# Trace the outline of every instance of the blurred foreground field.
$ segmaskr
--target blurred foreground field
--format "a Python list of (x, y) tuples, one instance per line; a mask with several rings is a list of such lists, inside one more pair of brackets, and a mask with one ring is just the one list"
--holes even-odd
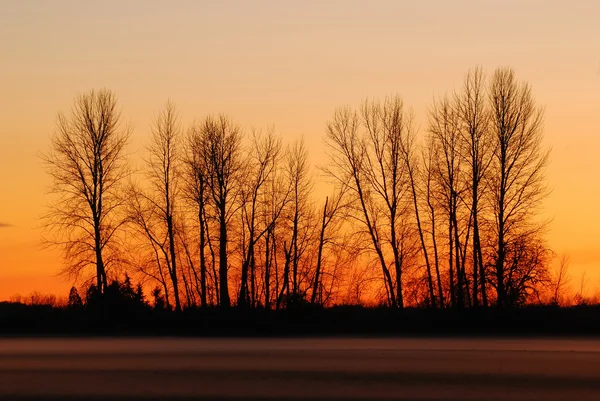
[(133, 400), (151, 399), (200, 400), (256, 400), (260, 399), (323, 400), (600, 400), (600, 339), (475, 338), (306, 338), (266, 339), (164, 338), (74, 338), (0, 339), (0, 399), (39, 400), (45, 399), (78, 400), (88, 399)]

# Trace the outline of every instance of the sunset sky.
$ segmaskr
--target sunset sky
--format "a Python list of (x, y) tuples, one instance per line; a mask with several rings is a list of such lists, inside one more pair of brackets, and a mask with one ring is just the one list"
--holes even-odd
[(326, 122), (338, 105), (357, 105), (365, 98), (399, 94), (414, 111), (422, 135), (426, 130), (426, 110), (434, 97), (459, 86), (467, 70), (479, 64), (490, 74), (497, 66), (513, 66), (519, 79), (530, 82), (537, 102), (545, 108), (545, 142), (552, 150), (547, 178), (552, 191), (545, 205), (544, 216), (552, 219), (548, 239), (555, 253), (569, 253), (574, 277), (587, 270), (590, 293), (600, 286), (600, 25), (600, 2), (596, 1), (238, 1), (10, 1), (0, 3), (0, 249), (0, 300), (37, 290), (65, 294), (71, 284), (56, 276), (61, 262), (57, 252), (40, 248), (40, 218), (49, 181), (38, 155), (47, 150), (58, 110), (68, 111), (76, 94), (95, 88), (109, 88), (117, 93), (124, 120), (133, 126), (130, 153), (140, 153), (155, 115), (169, 97), (177, 106), (184, 125), (207, 114), (226, 113), (244, 127), (273, 127), (288, 141), (304, 135), (313, 166), (326, 163), (322, 142)]

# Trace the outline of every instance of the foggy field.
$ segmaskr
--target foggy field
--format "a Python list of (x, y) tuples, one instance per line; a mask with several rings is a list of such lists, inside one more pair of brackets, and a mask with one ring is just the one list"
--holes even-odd
[(185, 339), (173, 338), (113, 339), (0, 339), (0, 399), (87, 399), (311, 399), (484, 400), (600, 400), (600, 340), (590, 339), (371, 339), (330, 338), (324, 339)]

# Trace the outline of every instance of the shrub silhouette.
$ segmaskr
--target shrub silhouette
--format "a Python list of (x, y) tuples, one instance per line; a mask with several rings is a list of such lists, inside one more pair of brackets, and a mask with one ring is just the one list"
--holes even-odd
[(78, 310), (82, 310), (83, 308), (83, 301), (76, 287), (72, 286), (70, 290), (68, 298), (68, 302), (67, 306), (69, 309)]
[(128, 318), (142, 314), (149, 310), (149, 306), (145, 300), (141, 285), (137, 285), (135, 291), (130, 278), (127, 274), (123, 281), (113, 280), (105, 289), (103, 294), (99, 292), (95, 284), (90, 285), (86, 293), (85, 310), (93, 314), (100, 315), (106, 318), (116, 318), (114, 319)]

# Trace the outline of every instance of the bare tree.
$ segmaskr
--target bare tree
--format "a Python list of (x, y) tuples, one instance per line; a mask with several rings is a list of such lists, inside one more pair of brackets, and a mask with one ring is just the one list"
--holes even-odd
[(571, 280), (571, 276), (569, 272), (570, 259), (568, 255), (563, 255), (560, 260), (557, 270), (555, 273), (551, 284), (552, 288), (552, 304), (558, 306), (564, 304), (564, 300), (565, 294), (568, 289), (570, 285)]
[[(548, 192), (545, 185), (544, 174), (548, 162), (549, 152), (542, 148), (543, 130), (543, 110), (537, 107), (531, 93), (531, 87), (526, 83), (518, 82), (513, 71), (508, 68), (500, 68), (495, 71), (490, 84), (489, 95), (491, 111), (491, 127), (493, 134), (493, 155), (489, 174), (490, 199), (494, 217), (495, 250), (494, 248), (495, 284), (497, 292), (497, 306), (502, 307), (509, 305), (508, 294), (516, 292), (506, 286), (533, 278), (530, 274), (522, 275), (530, 268), (521, 265), (528, 261), (513, 258), (525, 249), (535, 249), (539, 245), (527, 244), (526, 241), (535, 240), (543, 226), (536, 219), (540, 204)], [(536, 263), (535, 267), (542, 269), (545, 267)], [(517, 280), (515, 274), (522, 276)]]
[(203, 158), (203, 141), (202, 128), (195, 123), (190, 130), (187, 139), (186, 157), (185, 164), (186, 191), (187, 199), (191, 201), (196, 212), (198, 227), (198, 249), (200, 277), (199, 276), (200, 288), (201, 307), (206, 307), (208, 303), (206, 248), (208, 244), (207, 238), (208, 236), (207, 231), (206, 210), (205, 206), (208, 201), (207, 179), (208, 171)]
[(128, 231), (132, 239), (130, 246), (130, 255), (135, 258), (131, 263), (144, 278), (148, 278), (155, 281), (162, 287), (167, 308), (171, 310), (171, 295), (172, 283), (170, 279), (170, 259), (168, 243), (168, 237), (165, 233), (163, 220), (159, 210), (155, 205), (150, 196), (143, 191), (140, 184), (131, 184), (126, 197), (126, 220), (128, 224)]
[[(430, 256), (426, 242), (425, 235), (426, 230), (423, 224), (422, 214), (419, 205), (419, 189), (418, 184), (420, 176), (419, 163), (415, 160), (414, 139), (414, 135), (409, 133), (401, 143), (401, 151), (404, 163), (405, 163), (409, 181), (414, 213), (422, 252), (425, 262), (427, 278), (427, 283), (429, 295), (429, 305), (434, 308), (436, 307), (436, 301)], [(427, 175), (425, 180), (427, 204), (430, 212), (431, 230), (431, 237), (433, 246), (435, 267), (439, 292), (439, 306), (443, 308), (443, 296), (439, 271), (439, 263), (437, 245), (435, 231), (435, 212), (433, 207), (431, 189), (432, 174), (431, 163), (433, 159), (433, 147), (429, 147), (429, 157), (425, 159), (425, 171)]]
[(295, 141), (286, 153), (286, 178), (290, 185), (289, 204), (291, 208), (289, 219), (291, 235), (289, 242), (284, 242), (283, 247), (285, 258), (283, 277), (283, 284), (279, 295), (280, 301), (285, 292), (288, 301), (296, 301), (301, 296), (300, 291), (300, 264), (306, 250), (309, 240), (310, 231), (311, 207), (309, 203), (309, 195), (313, 185), (311, 181), (308, 160), (308, 153), (303, 139)]
[[(259, 204), (268, 181), (275, 172), (276, 167), (281, 147), (281, 141), (276, 138), (271, 130), (267, 135), (263, 136), (258, 133), (254, 133), (248, 161), (247, 179), (242, 195), (243, 201), (242, 212), (243, 224), (247, 234), (247, 239), (244, 245), (245, 253), (242, 263), (241, 281), (238, 299), (238, 304), (244, 306), (249, 303), (248, 295), (252, 296), (250, 304), (255, 307), (256, 297), (256, 282), (255, 265), (256, 261), (255, 252), (257, 244), (270, 228), (283, 209), (283, 203), (275, 211), (275, 216), (265, 225), (259, 228), (258, 221), (265, 221), (257, 215), (261, 209)], [(251, 289), (248, 288), (248, 278), (250, 272)]]
[[(374, 101), (365, 101), (361, 109), (360, 120), (357, 113), (346, 108), (337, 110), (327, 128), (327, 143), (331, 149), (330, 156), (333, 167), (325, 171), (339, 182), (349, 187), (349, 195), (353, 197), (358, 210), (354, 217), (361, 221), (365, 226), (381, 268), (389, 305), (396, 307), (403, 307), (402, 277), (405, 261), (402, 241), (406, 241), (404, 226), (410, 223), (408, 217), (414, 204), (411, 180), (414, 176), (411, 170), (412, 145), (414, 132), (411, 116), (405, 112), (402, 100), (397, 96), (385, 100), (384, 104)], [(391, 257), (393, 263), (393, 272), (389, 268), (386, 259)], [(404, 232), (401, 237), (398, 232)]]
[(575, 293), (575, 300), (574, 300), (576, 305), (585, 305), (588, 301), (586, 295), (586, 288), (588, 283), (587, 272), (588, 271), (583, 271), (580, 278), (579, 285), (579, 289), (577, 293), (576, 295)]
[[(436, 195), (438, 191), (435, 178), (436, 172), (436, 165), (438, 157), (434, 139), (431, 135), (423, 151), (423, 158), (425, 189), (424, 194), (426, 205), (427, 217), (429, 221), (429, 233), (431, 240), (431, 244), (433, 251), (433, 257), (438, 293), (439, 308), (444, 308), (445, 302), (442, 280), (440, 270), (440, 254), (438, 246), (437, 227), (437, 211), (439, 208), (439, 200)], [(423, 232), (425, 232), (424, 228), (419, 227), (420, 236), (424, 250), (424, 254), (427, 255)], [(418, 215), (418, 209), (415, 205), (416, 214)], [(413, 186), (413, 193), (416, 192)]]
[(472, 246), (473, 280), (472, 287), (474, 307), (479, 306), (479, 292), (484, 306), (487, 306), (487, 295), (486, 290), (484, 264), (480, 234), (480, 213), (484, 179), (491, 160), (492, 150), (492, 142), (489, 127), (489, 114), (486, 104), (484, 74), (479, 67), (467, 73), (463, 85), (462, 92), (456, 95), (456, 99), (461, 127), (461, 138), (462, 156), (467, 166), (469, 191), (471, 192), (470, 207), (473, 228), (472, 235)]
[(241, 144), (242, 138), (241, 128), (233, 124), (228, 117), (222, 115), (216, 118), (207, 117), (202, 124), (202, 159), (207, 172), (207, 188), (219, 227), (219, 250), (218, 254), (219, 264), (219, 289), (220, 297), (219, 302), (222, 307), (230, 307), (231, 303), (229, 294), (228, 271), (228, 231), (231, 219), (238, 209), (239, 183), (241, 178), (242, 166)]
[(465, 300), (465, 282), (464, 261), (461, 257), (461, 244), (459, 230), (459, 205), (461, 197), (465, 190), (465, 186), (461, 176), (460, 139), (460, 131), (459, 116), (454, 105), (448, 97), (443, 97), (432, 105), (429, 116), (429, 130), (431, 137), (431, 142), (434, 147), (433, 153), (436, 157), (434, 168), (434, 177), (438, 182), (448, 223), (448, 260), (449, 280), (451, 304), (455, 307), (463, 307)]
[[(276, 300), (276, 306), (278, 309), (281, 302), (279, 281), (279, 268), (278, 257), (283, 248), (278, 240), (280, 232), (284, 232), (283, 228), (282, 217), (286, 210), (291, 198), (292, 185), (285, 177), (285, 171), (281, 168), (277, 167), (274, 173), (269, 179), (267, 184), (266, 189), (263, 193), (263, 199), (262, 206), (264, 210), (262, 214), (264, 219), (263, 223), (267, 230), (263, 237), (264, 239), (264, 264), (263, 268), (264, 304), (268, 310), (271, 306), (271, 295), (273, 289)], [(279, 166), (279, 160), (277, 162)]]
[(147, 162), (148, 171), (147, 175), (153, 194), (149, 199), (159, 212), (160, 218), (166, 225), (166, 242), (169, 249), (167, 263), (172, 284), (175, 302), (175, 311), (181, 311), (181, 305), (179, 293), (178, 272), (177, 266), (178, 258), (176, 250), (175, 216), (177, 208), (177, 199), (179, 195), (179, 188), (180, 170), (179, 172), (181, 130), (176, 111), (173, 104), (169, 101), (162, 112), (158, 115), (152, 129), (150, 143), (148, 147), (149, 155)]
[(540, 293), (543, 288), (547, 288), (551, 281), (548, 266), (552, 256), (552, 252), (547, 248), (540, 231), (534, 231), (529, 233), (521, 235), (515, 240), (510, 242), (505, 248), (506, 253), (505, 266), (505, 278), (504, 282), (505, 296), (505, 301), (504, 305), (511, 306), (516, 306), (532, 302), (539, 302), (541, 298)]
[(123, 201), (120, 185), (129, 173), (125, 163), (125, 148), (129, 135), (128, 130), (121, 127), (121, 115), (117, 108), (116, 96), (110, 90), (94, 91), (76, 96), (70, 115), (58, 114), (56, 132), (50, 138), (50, 151), (41, 157), (53, 182), (50, 192), (56, 197), (43, 218), (45, 226), (51, 231), (52, 237), (46, 242), (61, 247), (67, 266), (62, 273), (78, 276), (86, 267), (95, 267), (96, 285), (99, 292), (103, 293), (107, 285), (107, 271), (111, 261), (118, 253), (115, 247), (117, 233), (123, 223), (119, 211)]
[(322, 305), (323, 302), (322, 291), (322, 279), (323, 251), (325, 246), (332, 240), (331, 235), (328, 230), (336, 216), (345, 205), (342, 202), (346, 188), (344, 185), (333, 195), (331, 202), (329, 201), (329, 197), (326, 197), (323, 209), (320, 228), (317, 255), (316, 267), (312, 286), (311, 303), (315, 304), (319, 298)]
[(371, 191), (368, 184), (366, 154), (367, 150), (365, 142), (360, 135), (360, 123), (357, 113), (349, 108), (343, 108), (336, 110), (332, 119), (327, 126), (326, 142), (330, 150), (329, 155), (333, 167), (326, 170), (326, 173), (340, 183), (346, 183), (349, 187), (349, 193), (359, 205), (355, 218), (361, 222), (366, 228), (382, 272), (389, 305), (396, 306), (396, 295), (393, 290), (394, 286), (384, 253), (381, 235), (378, 228), (378, 221), (374, 213), (374, 206)]
[(412, 116), (405, 112), (402, 99), (396, 96), (385, 100), (383, 104), (376, 102), (364, 102), (362, 109), (363, 122), (367, 133), (368, 152), (366, 153), (368, 182), (374, 193), (378, 195), (384, 205), (386, 225), (394, 264), (395, 282), (394, 288), (397, 307), (403, 307), (402, 278), (404, 259), (401, 250), (401, 239), (399, 226), (406, 223), (406, 216), (409, 204), (414, 200), (411, 190), (412, 186), (411, 155), (411, 146), (414, 134)]

